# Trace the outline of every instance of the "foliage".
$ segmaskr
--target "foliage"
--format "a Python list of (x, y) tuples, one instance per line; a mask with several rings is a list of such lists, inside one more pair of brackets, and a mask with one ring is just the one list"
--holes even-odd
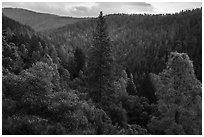
[[(3, 15), (2, 20), (2, 113), (2, 134), (59, 135), (69, 134), (88, 135), (135, 135), (158, 134), (202, 134), (202, 87), (201, 83), (202, 65), (201, 53), (202, 46), (201, 35), (201, 17), (202, 9), (194, 9), (196, 10), (182, 12), (170, 15), (134, 15), (118, 14), (103, 16), (101, 11), (98, 19), (91, 18), (53, 31), (42, 34), (35, 33), (32, 29), (13, 20)], [(184, 53), (172, 52), (168, 58), (168, 54), (172, 51), (186, 52)]]
[(113, 64), (112, 51), (108, 35), (106, 32), (106, 26), (104, 18), (102, 14), (102, 12), (101, 11), (98, 20), (97, 25), (94, 36), (93, 43), (89, 58), (88, 65), (88, 83), (90, 87), (90, 93), (89, 93), (93, 101), (97, 103), (102, 104), (102, 106), (109, 105), (110, 101), (112, 100), (111, 97), (112, 96), (114, 91), (113, 90)]
[[(113, 56), (116, 68), (121, 70), (113, 72), (115, 73), (119, 72), (123, 69), (127, 70), (128, 76), (131, 72), (134, 77), (134, 82), (140, 95), (147, 97), (150, 101), (155, 103), (156, 99), (149, 77), (149, 73), (153, 73), (157, 74), (165, 68), (169, 53), (173, 51), (183, 52), (187, 53), (194, 62), (194, 68), (197, 79), (202, 81), (202, 37), (202, 8), (197, 8), (199, 9), (188, 10), (173, 14), (159, 14), (155, 15), (141, 14), (133, 14), (129, 15), (125, 14), (115, 14), (104, 16), (108, 25), (106, 30), (109, 35), (110, 41), (114, 48), (113, 52)], [(51, 37), (51, 41), (56, 45), (64, 45), (65, 50), (69, 53), (73, 51), (76, 47), (80, 47), (84, 51), (85, 55), (89, 55), (92, 43), (93, 33), (97, 24), (97, 19), (92, 18), (74, 24), (70, 24), (61, 28), (54, 30), (48, 34)]]
[(175, 52), (171, 54), (167, 63), (167, 68), (163, 72), (158, 75), (152, 74), (152, 80), (154, 84), (155, 82), (156, 95), (158, 98), (158, 109), (159, 115), (152, 118), (151, 123), (148, 125), (152, 133), (157, 134), (201, 134), (201, 129), (202, 125), (201, 123), (202, 119), (201, 94), (201, 83), (197, 79), (195, 75), (192, 62), (189, 58), (187, 54)]
[(83, 69), (85, 65), (85, 62), (86, 58), (84, 52), (82, 50), (82, 48), (81, 50), (78, 46), (75, 50), (74, 54), (76, 65), (76, 73), (74, 77), (78, 77), (80, 70), (84, 70)]

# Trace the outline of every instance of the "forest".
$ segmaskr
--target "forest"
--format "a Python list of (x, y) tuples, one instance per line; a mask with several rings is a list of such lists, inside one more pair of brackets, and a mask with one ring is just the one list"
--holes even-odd
[(98, 18), (91, 18), (84, 20), (55, 29), (40, 32), (36, 32), (32, 27), (21, 23), (10, 18), (3, 14), (2, 17), (2, 134), (7, 135), (202, 135), (202, 8), (183, 11), (173, 14), (159, 14), (155, 15), (143, 14), (112, 14), (104, 16), (100, 11)]

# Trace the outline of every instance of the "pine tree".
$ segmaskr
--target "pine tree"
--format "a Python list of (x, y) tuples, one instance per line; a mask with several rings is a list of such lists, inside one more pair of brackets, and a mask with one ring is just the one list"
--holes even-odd
[(107, 32), (106, 31), (105, 19), (104, 18), (102, 12), (100, 12), (100, 14), (98, 18), (96, 30), (95, 29), (93, 40), (93, 44), (91, 48), (88, 64), (88, 84), (90, 87), (90, 95), (93, 101), (100, 104), (106, 103), (113, 100), (111, 98), (113, 91), (114, 93), (113, 82), (114, 82), (113, 75), (113, 59), (111, 47)]
[(127, 88), (126, 88), (129, 95), (137, 95), (138, 94), (137, 91), (136, 87), (133, 80), (133, 75), (131, 74), (129, 79), (128, 80), (127, 84)]
[(74, 75), (74, 77), (78, 77), (80, 70), (82, 70), (85, 64), (85, 55), (81, 48), (77, 47), (76, 48), (76, 49), (74, 53), (74, 59), (76, 63), (76, 66), (75, 71), (76, 71)]

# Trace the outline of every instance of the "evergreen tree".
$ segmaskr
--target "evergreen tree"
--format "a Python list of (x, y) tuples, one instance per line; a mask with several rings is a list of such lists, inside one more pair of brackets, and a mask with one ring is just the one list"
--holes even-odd
[(129, 95), (137, 95), (137, 90), (133, 80), (133, 76), (131, 73), (130, 78), (129, 80), (128, 78), (127, 87), (127, 91)]
[(91, 48), (88, 65), (88, 83), (90, 87), (90, 95), (92, 98), (96, 103), (107, 103), (110, 101), (112, 101), (111, 97), (113, 92), (114, 92), (113, 83), (114, 82), (113, 75), (113, 60), (111, 47), (108, 35), (106, 32), (106, 29), (105, 20), (101, 11), (100, 14), (98, 18), (97, 25), (96, 29), (94, 33), (93, 44)]
[(81, 48), (77, 47), (75, 50), (74, 54), (74, 58), (76, 63), (76, 68), (75, 69), (76, 73), (75, 73), (74, 77), (78, 77), (80, 70), (82, 70), (85, 64), (85, 55)]

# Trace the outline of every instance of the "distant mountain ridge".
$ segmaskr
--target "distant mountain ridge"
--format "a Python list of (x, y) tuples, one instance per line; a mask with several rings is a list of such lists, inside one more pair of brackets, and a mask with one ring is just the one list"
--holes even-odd
[(82, 20), (84, 20), (87, 18), (77, 18), (60, 16), (52, 14), (42, 13), (40, 13), (24, 9), (16, 8), (3, 8), (2, 11), (3, 14), (8, 17), (17, 21), (21, 23), (29, 26), (35, 30), (36, 32), (40, 32), (55, 29), (64, 26), (68, 24), (72, 24)]

